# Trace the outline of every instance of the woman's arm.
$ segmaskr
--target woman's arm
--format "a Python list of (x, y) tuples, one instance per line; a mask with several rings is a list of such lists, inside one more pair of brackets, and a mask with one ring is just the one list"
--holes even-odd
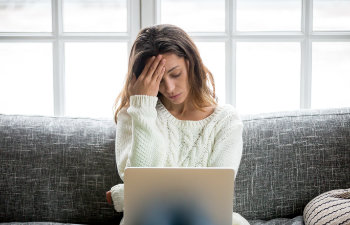
[(209, 156), (208, 163), (208, 167), (229, 167), (234, 169), (235, 173), (235, 178), (239, 167), (243, 149), (242, 133), (243, 129), (243, 124), (237, 113), (233, 111), (222, 120), (218, 123), (218, 130), (215, 136), (212, 150)]
[(140, 95), (130, 96), (130, 106), (127, 111), (132, 119), (132, 144), (130, 153), (129, 158), (130, 162), (130, 166), (137, 167), (159, 167), (165, 165), (166, 157), (166, 140), (157, 125), (157, 115), (156, 106), (158, 98), (153, 96)]
[[(147, 62), (142, 72), (138, 78), (133, 74), (132, 79), (128, 86), (128, 91), (130, 95), (130, 105), (128, 109), (120, 111), (117, 121), (116, 140), (116, 160), (118, 172), (124, 182), (124, 172), (126, 167), (159, 167), (165, 165), (166, 157), (166, 144), (165, 140), (157, 126), (157, 115), (156, 106), (158, 98), (156, 97), (159, 91), (159, 86), (165, 71), (165, 60), (161, 54), (156, 57), (152, 56)], [(124, 184), (119, 184), (111, 188), (111, 194), (115, 208), (118, 212), (123, 211), (124, 195)]]
[(158, 98), (156, 97), (159, 91), (159, 86), (165, 71), (165, 60), (161, 54), (156, 56), (149, 58), (142, 72), (137, 79), (135, 74), (133, 74), (131, 82), (129, 83), (128, 90), (130, 94), (130, 105), (126, 112), (122, 110), (119, 116), (118, 114), (116, 141), (116, 152), (118, 171), (123, 180), (124, 174), (124, 169), (129, 166), (136, 167), (156, 167), (164, 165), (166, 158), (166, 152), (164, 140), (157, 126), (157, 115), (156, 106)]
[(166, 155), (166, 142), (156, 123), (157, 117), (157, 112), (155, 107), (157, 102), (157, 97), (142, 95), (130, 96), (130, 106), (127, 110), (123, 109), (119, 115), (118, 118), (116, 133), (116, 147), (115, 145), (116, 160), (118, 172), (122, 180), (124, 181), (124, 171), (126, 167), (159, 167), (165, 165)]
[[(161, 133), (156, 123), (157, 117), (156, 105), (158, 98), (153, 96), (139, 95), (130, 96), (130, 105), (128, 109), (122, 109), (118, 115), (118, 118), (116, 132), (116, 143), (115, 148), (117, 168), (120, 177), (124, 182), (124, 172), (127, 167), (158, 167), (165, 166), (166, 156), (166, 140)], [(115, 209), (119, 212), (123, 211), (124, 193), (124, 184), (119, 184), (112, 187), (111, 193)]]

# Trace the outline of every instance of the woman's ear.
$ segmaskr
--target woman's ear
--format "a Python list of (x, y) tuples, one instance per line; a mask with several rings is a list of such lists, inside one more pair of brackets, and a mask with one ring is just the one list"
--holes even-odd
[(187, 71), (189, 71), (189, 61), (190, 60), (186, 59), (185, 60), (187, 67)]

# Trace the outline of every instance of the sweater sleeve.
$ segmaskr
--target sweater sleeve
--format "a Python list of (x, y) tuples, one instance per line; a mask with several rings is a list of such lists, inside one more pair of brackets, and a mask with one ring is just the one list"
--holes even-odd
[(243, 147), (242, 134), (243, 128), (243, 124), (241, 120), (236, 112), (232, 112), (218, 123), (218, 130), (215, 136), (214, 141), (213, 147), (208, 160), (208, 167), (226, 167), (233, 168), (235, 173), (235, 179), (239, 167), (242, 154)]
[[(124, 172), (127, 167), (160, 167), (165, 165), (166, 157), (166, 145), (165, 140), (156, 124), (157, 118), (156, 104), (158, 99), (157, 97), (141, 95), (130, 96), (130, 105), (128, 109), (122, 109), (118, 115), (116, 134), (116, 138), (115, 151), (117, 167), (120, 178), (124, 181)], [(118, 212), (124, 211), (124, 184), (118, 184), (111, 188), (113, 202), (115, 210)]]

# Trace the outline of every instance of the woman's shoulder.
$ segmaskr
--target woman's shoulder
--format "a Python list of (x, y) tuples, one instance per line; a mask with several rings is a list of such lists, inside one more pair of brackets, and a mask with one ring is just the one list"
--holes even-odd
[(217, 111), (217, 117), (221, 119), (219, 120), (229, 120), (227, 119), (241, 121), (241, 119), (240, 115), (238, 111), (235, 107), (230, 104), (220, 104), (222, 105), (217, 105), (215, 111)]
[(225, 104), (223, 105), (219, 105), (217, 109), (218, 111), (219, 109), (220, 113), (219, 112), (215, 121), (215, 130), (216, 134), (221, 133), (225, 133), (225, 135), (232, 135), (233, 128), (234, 129), (243, 127), (243, 124), (239, 113), (234, 106), (233, 106), (229, 104)]

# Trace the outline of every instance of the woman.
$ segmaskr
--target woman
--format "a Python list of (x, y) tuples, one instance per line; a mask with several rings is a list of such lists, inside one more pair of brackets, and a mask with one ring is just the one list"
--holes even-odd
[[(213, 76), (203, 64), (196, 46), (189, 36), (181, 29), (173, 25), (166, 25), (162, 24), (142, 29), (139, 33), (132, 47), (129, 59), (129, 65), (126, 82), (116, 101), (115, 121), (117, 125), (116, 132), (116, 159), (119, 176), (124, 180), (124, 172), (126, 167), (231, 167), (237, 173), (242, 153), (242, 122), (234, 108), (230, 105), (217, 105)], [(117, 184), (107, 194), (107, 201), (114, 204), (114, 208), (119, 212), (123, 211), (124, 193), (124, 184)], [(250, 224), (237, 213), (233, 213), (234, 224)]]

